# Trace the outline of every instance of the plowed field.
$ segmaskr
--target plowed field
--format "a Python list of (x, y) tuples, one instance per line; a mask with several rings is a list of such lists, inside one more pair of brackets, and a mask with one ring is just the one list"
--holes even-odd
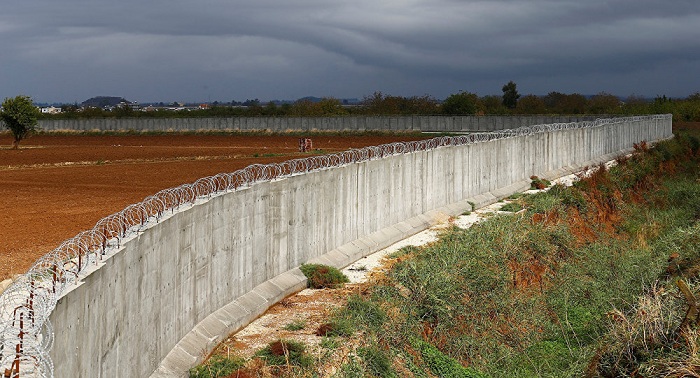
[(55, 248), (63, 241), (84, 230), (90, 229), (98, 220), (163, 189), (193, 182), (199, 178), (223, 172), (231, 172), (251, 164), (277, 162), (306, 156), (419, 138), (404, 135), (386, 136), (312, 136), (314, 152), (298, 153), (298, 136), (204, 135), (106, 135), (94, 136), (72, 135), (39, 135), (23, 141), (19, 150), (10, 150), (12, 138), (8, 133), (0, 133), (0, 280), (26, 271), (36, 259)]

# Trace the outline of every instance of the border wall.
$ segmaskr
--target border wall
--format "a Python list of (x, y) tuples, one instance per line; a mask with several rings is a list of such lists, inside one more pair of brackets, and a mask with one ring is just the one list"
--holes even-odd
[(230, 174), (213, 176), (151, 197), (99, 222), (94, 229), (77, 236), (46, 256), (0, 297), (0, 367), (8, 368), (17, 361), (25, 376), (88, 377), (187, 377), (187, 369), (202, 360), (220, 340), (258, 316), (278, 300), (304, 287), (306, 280), (297, 267), (306, 262), (320, 262), (341, 267), (432, 225), (439, 214), (456, 215), (471, 207), (469, 200), (483, 206), (529, 186), (529, 176), (554, 177), (612, 158), (631, 149), (635, 142), (663, 140), (672, 136), (670, 114), (529, 127), (497, 133), (484, 133), (386, 145), (276, 164), (252, 166)]
[(368, 131), (464, 132), (493, 131), (545, 124), (592, 121), (602, 116), (554, 116), (542, 115), (540, 116), (355, 116), (333, 117), (232, 117), (210, 118), (112, 118), (61, 120), (39, 120), (39, 127), (45, 131), (129, 131), (148, 132), (171, 131), (269, 131), (273, 132), (296, 131)]

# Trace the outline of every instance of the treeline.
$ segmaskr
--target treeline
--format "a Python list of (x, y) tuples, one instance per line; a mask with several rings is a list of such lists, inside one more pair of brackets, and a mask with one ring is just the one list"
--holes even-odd
[(306, 99), (291, 103), (279, 104), (272, 102), (264, 104), (256, 100), (247, 102), (247, 106), (237, 106), (215, 103), (201, 109), (172, 110), (163, 108), (154, 108), (150, 111), (128, 107), (118, 107), (112, 110), (105, 110), (98, 108), (87, 108), (83, 109), (73, 106), (64, 107), (61, 114), (43, 115), (43, 118), (65, 119), (84, 118), (148, 118), (260, 116), (279, 116), (283, 117), (306, 116), (389, 115), (577, 115), (585, 114), (624, 115), (637, 115), (667, 113), (672, 113), (674, 121), (700, 121), (700, 91), (683, 99), (677, 99), (661, 96), (652, 100), (633, 96), (622, 100), (616, 96), (604, 92), (588, 97), (577, 93), (571, 94), (552, 92), (544, 96), (531, 95), (519, 96), (514, 85), (510, 87), (504, 86), (504, 96), (490, 95), (481, 97), (476, 94), (465, 91), (450, 95), (442, 102), (428, 95), (408, 97), (386, 95), (378, 92), (366, 97), (358, 105), (348, 105), (335, 98), (324, 98), (318, 101), (313, 101)]

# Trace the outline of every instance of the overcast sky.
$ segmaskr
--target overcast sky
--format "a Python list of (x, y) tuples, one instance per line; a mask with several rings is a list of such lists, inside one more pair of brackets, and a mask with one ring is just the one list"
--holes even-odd
[(287, 1), (185, 0), (111, 0), (15, 0), (4, 1), (0, 9), (0, 98), (28, 95), (38, 102), (80, 102), (97, 95), (121, 96), (133, 101), (210, 101), (294, 99), (306, 96), (349, 98), (362, 98), (378, 91), (391, 95), (410, 96), (430, 95), (439, 99), (462, 90), (484, 95), (501, 93), (501, 87), (510, 80), (516, 81), (520, 94), (545, 94), (549, 92), (592, 94), (604, 91), (618, 95), (671, 96), (685, 97), (700, 90), (700, 0), (499, 0), (483, 1), (461, 0), (295, 0)]

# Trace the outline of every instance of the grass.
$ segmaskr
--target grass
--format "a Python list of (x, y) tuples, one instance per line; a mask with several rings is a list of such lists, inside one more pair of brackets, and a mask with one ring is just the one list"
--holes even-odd
[(237, 370), (243, 367), (245, 363), (244, 359), (234, 358), (228, 358), (220, 356), (213, 356), (206, 364), (202, 364), (189, 370), (189, 378), (211, 378), (224, 377), (232, 374)]
[(359, 357), (361, 357), (364, 364), (365, 372), (371, 376), (374, 377), (390, 378), (397, 377), (396, 373), (392, 369), (390, 356), (388, 355), (387, 351), (380, 348), (375, 345), (370, 345), (372, 346), (359, 348), (357, 352)]
[(517, 212), (523, 209), (524, 208), (522, 204), (515, 202), (508, 202), (499, 209), (500, 211), (509, 212)]
[(291, 331), (298, 331), (304, 329), (306, 326), (306, 321), (304, 320), (296, 320), (286, 324), (283, 328), (284, 330)]
[(463, 367), (457, 360), (448, 356), (443, 353), (433, 345), (421, 340), (415, 339), (417, 340), (412, 340), (412, 346), (419, 351), (424, 363), (435, 376), (447, 378), (477, 378), (486, 377), (486, 376), (472, 369)]
[(306, 367), (311, 365), (313, 360), (306, 352), (306, 347), (303, 343), (290, 340), (282, 340), (280, 339), (269, 344), (264, 348), (257, 352), (256, 352), (255, 356), (264, 360), (268, 366), (285, 366)]

